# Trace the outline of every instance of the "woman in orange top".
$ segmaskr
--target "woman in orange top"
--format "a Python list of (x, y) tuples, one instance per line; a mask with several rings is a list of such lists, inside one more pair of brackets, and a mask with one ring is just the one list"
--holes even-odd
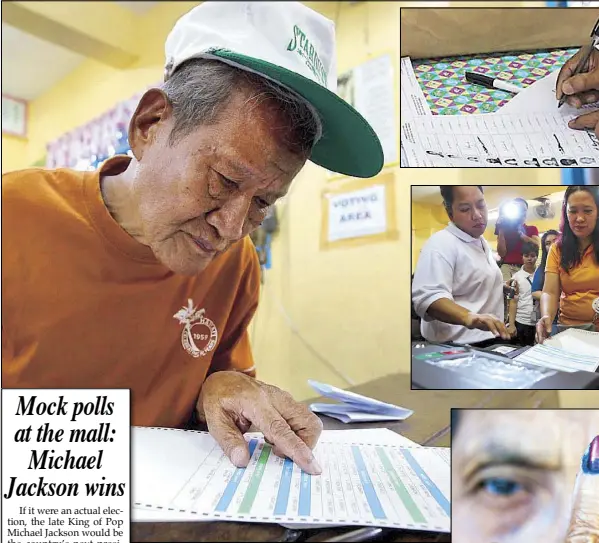
[(537, 340), (540, 344), (551, 334), (553, 320), (559, 308), (557, 332), (569, 327), (575, 327), (593, 331), (599, 331), (599, 223), (598, 219), (599, 199), (599, 187), (585, 186), (570, 186), (566, 191), (562, 208), (561, 235), (557, 242), (551, 247), (547, 261), (545, 281), (541, 298), (541, 318), (537, 324)]

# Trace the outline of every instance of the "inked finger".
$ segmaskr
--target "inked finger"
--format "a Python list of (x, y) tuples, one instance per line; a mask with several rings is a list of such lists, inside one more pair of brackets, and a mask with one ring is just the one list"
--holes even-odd
[(583, 456), (574, 491), (573, 508), (566, 543), (582, 543), (599, 540), (599, 436), (596, 436)]

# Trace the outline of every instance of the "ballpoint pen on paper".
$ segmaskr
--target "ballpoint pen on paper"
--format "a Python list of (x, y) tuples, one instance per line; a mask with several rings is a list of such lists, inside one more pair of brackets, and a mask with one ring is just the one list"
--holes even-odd
[(523, 89), (504, 80), (473, 72), (466, 72), (465, 75), (466, 80), (470, 83), (479, 85), (488, 88), (502, 90), (516, 94), (523, 90)]
[[(594, 49), (599, 43), (599, 19), (598, 19), (591, 33), (591, 40), (584, 52), (581, 60), (577, 65), (570, 77), (577, 75), (585, 70), (587, 64)], [(560, 108), (566, 101), (569, 95), (563, 94), (558, 103), (558, 108)]]

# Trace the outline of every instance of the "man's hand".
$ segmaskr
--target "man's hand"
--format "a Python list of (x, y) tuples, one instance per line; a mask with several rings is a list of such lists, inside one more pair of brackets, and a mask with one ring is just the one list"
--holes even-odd
[(496, 337), (500, 337), (505, 340), (509, 340), (510, 336), (504, 322), (495, 316), (488, 314), (483, 314), (469, 313), (465, 320), (465, 327), (471, 329), (478, 329), (492, 332)]
[(568, 96), (567, 103), (575, 108), (579, 108), (585, 104), (590, 104), (599, 101), (599, 51), (594, 49), (591, 54), (586, 71), (573, 76), (574, 71), (582, 58), (584, 51), (581, 49), (563, 65), (558, 75), (556, 87), (556, 97), (559, 101), (564, 94)]
[(504, 294), (508, 294), (511, 288), (514, 288), (514, 296), (519, 296), (519, 284), (515, 279), (511, 279), (507, 281), (503, 284), (503, 286)]
[(317, 475), (321, 473), (321, 469), (312, 452), (322, 432), (322, 423), (318, 417), (312, 413), (306, 405), (294, 401), (290, 394), (270, 385), (261, 382), (241, 373), (230, 371), (224, 371), (211, 374), (202, 385), (197, 406), (200, 419), (206, 422), (210, 433), (219, 444), (228, 458), (238, 467), (246, 467), (250, 459), (248, 446), (243, 436), (253, 423), (264, 435), (266, 440), (273, 445), (273, 452), (279, 456), (285, 456), (293, 460), (300, 468), (308, 473)]
[[(568, 96), (567, 103), (573, 107), (579, 108), (586, 104), (591, 104), (599, 101), (599, 52), (594, 48), (589, 59), (588, 69), (583, 73), (572, 75), (577, 65), (582, 59), (583, 50), (581, 49), (570, 59), (563, 66), (558, 76), (556, 88), (556, 97), (559, 101), (564, 94)], [(593, 129), (595, 133), (599, 138), (599, 111), (595, 111), (578, 117), (569, 122), (569, 127), (575, 129)]]
[(547, 315), (545, 315), (537, 322), (536, 327), (536, 339), (537, 343), (542, 344), (550, 335), (552, 328), (552, 323), (551, 318)]
[(571, 120), (568, 124), (569, 127), (575, 129), (588, 129), (593, 130), (596, 136), (599, 137), (599, 110), (591, 112)]
[(516, 324), (510, 323), (507, 328), (507, 331), (511, 338), (513, 338), (517, 336), (517, 329), (515, 325)]

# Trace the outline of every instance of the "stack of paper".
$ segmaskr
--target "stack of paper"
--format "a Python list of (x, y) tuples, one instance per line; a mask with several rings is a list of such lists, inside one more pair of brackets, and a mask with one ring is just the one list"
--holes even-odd
[(582, 371), (595, 372), (599, 366), (599, 333), (577, 329), (568, 329), (546, 340), (543, 344), (536, 345), (513, 360), (569, 372)]
[(378, 441), (375, 434), (362, 431), (323, 432), (314, 453), (324, 472), (319, 477), (303, 473), (292, 461), (274, 456), (271, 448), (261, 437), (246, 435), (252, 456), (248, 468), (235, 468), (225, 456), (212, 437), (208, 433), (159, 428), (132, 428), (132, 482), (133, 520), (210, 520), (276, 523), (306, 527), (340, 525), (367, 525), (431, 531), (450, 532), (450, 452), (448, 448), (428, 448), (416, 446), (398, 446), (390, 436)]
[(314, 403), (309, 406), (313, 412), (323, 414), (337, 419), (345, 423), (403, 420), (412, 415), (413, 411), (364, 396), (329, 385), (310, 380), (307, 382), (322, 396), (342, 402), (337, 404), (327, 403)]

